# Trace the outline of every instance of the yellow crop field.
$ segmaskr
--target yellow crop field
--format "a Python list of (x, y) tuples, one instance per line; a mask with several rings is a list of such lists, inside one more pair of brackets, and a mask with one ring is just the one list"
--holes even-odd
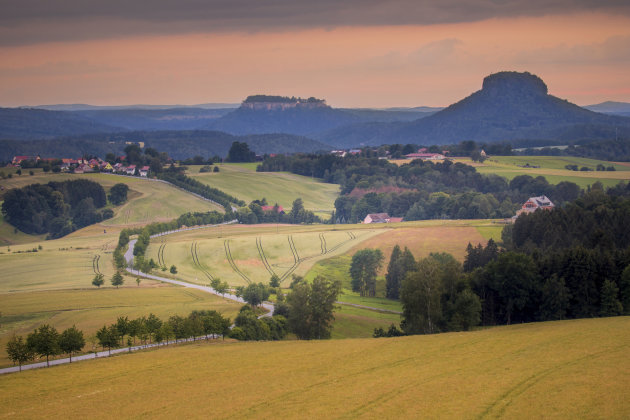
[(381, 339), (194, 344), (8, 375), (0, 380), (0, 406), (5, 417), (89, 418), (138, 417), (165, 418), (350, 418), (500, 418), (520, 419), (543, 418), (629, 418), (630, 400), (626, 395), (630, 382), (630, 317), (618, 317), (515, 325), (471, 332)]
[[(215, 309), (233, 320), (240, 309), (241, 304), (201, 291), (172, 286), (148, 280), (142, 280), (139, 287), (132, 278), (127, 278), (128, 287), (121, 288), (57, 290), (53, 291), (22, 293), (8, 293), (0, 294), (2, 313), (2, 324), (0, 328), (0, 366), (11, 365), (4, 351), (7, 342), (14, 333), (25, 336), (43, 323), (48, 323), (61, 331), (74, 325), (84, 332), (86, 339), (105, 324), (114, 323), (119, 316), (126, 316), (132, 319), (152, 313), (163, 319), (176, 314), (186, 316), (193, 310)], [(92, 350), (90, 343), (86, 344), (85, 350)]]
[(227, 282), (232, 286), (245, 285), (251, 282), (267, 282), (272, 274), (277, 274), (283, 281), (283, 285), (288, 285), (291, 279), (291, 274), (304, 275), (318, 260), (342, 253), (372, 236), (380, 233), (379, 229), (333, 230), (330, 225), (304, 228), (296, 225), (293, 233), (284, 226), (281, 233), (280, 227), (271, 226), (263, 227), (218, 227), (169, 235), (152, 241), (147, 251), (147, 257), (168, 267), (175, 265), (178, 270), (177, 277), (195, 283), (207, 284), (211, 278), (217, 277)]

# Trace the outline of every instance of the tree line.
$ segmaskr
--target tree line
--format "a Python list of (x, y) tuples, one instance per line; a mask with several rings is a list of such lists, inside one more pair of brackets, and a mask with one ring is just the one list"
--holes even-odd
[[(118, 317), (116, 322), (102, 327), (95, 333), (94, 338), (103, 349), (107, 348), (111, 355), (111, 349), (126, 346), (131, 347), (138, 340), (143, 344), (168, 342), (171, 338), (176, 341), (205, 336), (205, 338), (220, 336), (224, 336), (230, 333), (231, 320), (214, 310), (194, 310), (186, 317), (175, 315), (171, 316), (165, 321), (153, 314), (133, 319), (124, 316)], [(25, 338), (14, 334), (7, 344), (6, 349), (9, 359), (20, 366), (36, 357), (46, 357), (47, 366), (49, 366), (49, 358), (62, 354), (68, 354), (71, 363), (73, 354), (81, 352), (86, 343), (83, 331), (79, 330), (74, 326), (59, 333), (56, 328), (48, 324), (42, 324)]]
[[(494, 325), (603, 316), (630, 315), (630, 235), (625, 227), (630, 220), (630, 187), (622, 185), (608, 189), (596, 188), (562, 208), (521, 215), (514, 224), (505, 227), (503, 233), (504, 248), (500, 248), (491, 238), (485, 246), (468, 244), (463, 265), (447, 254), (437, 253), (416, 262), (408, 249), (402, 250), (397, 246), (393, 249), (386, 276), (387, 298), (400, 298), (403, 305), (403, 319), (400, 325), (406, 334), (429, 333), (467, 329), (477, 325)], [(372, 259), (383, 260), (376, 249), (356, 253), (350, 270), (355, 287), (355, 265), (367, 259), (362, 254), (372, 254)], [(375, 278), (379, 264), (372, 264), (371, 278)], [(378, 331), (375, 336), (390, 335), (390, 332)]]
[(34, 184), (20, 188), (11, 189), (5, 194), (2, 206), (2, 212), (7, 222), (24, 232), (30, 234), (41, 234), (48, 233), (50, 238), (59, 238), (88, 225), (113, 217), (113, 211), (109, 209), (102, 209), (107, 203), (105, 191), (99, 183), (85, 179), (79, 179), (60, 182), (50, 182), (46, 184)]
[(413, 220), (441, 218), (496, 218), (513, 216), (514, 212), (529, 196), (547, 195), (556, 205), (577, 198), (582, 190), (575, 184), (567, 181), (552, 186), (544, 177), (518, 176), (508, 182), (505, 178), (492, 174), (486, 175), (478, 173), (474, 167), (448, 160), (440, 163), (418, 160), (399, 166), (377, 157), (367, 157), (363, 154), (342, 157), (331, 155), (304, 154), (268, 157), (257, 167), (258, 171), (287, 171), (302, 175), (320, 178), (327, 182), (341, 184), (341, 194), (335, 202), (335, 218), (337, 222), (355, 223), (364, 219), (367, 214), (385, 212), (392, 216)]

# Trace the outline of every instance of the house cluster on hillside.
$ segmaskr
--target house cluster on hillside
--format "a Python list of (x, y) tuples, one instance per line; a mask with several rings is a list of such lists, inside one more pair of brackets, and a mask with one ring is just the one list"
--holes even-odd
[[(76, 159), (68, 158), (59, 159), (55, 158), (40, 158), (40, 156), (15, 156), (12, 160), (11, 165), (18, 168), (24, 161), (31, 161), (35, 163), (46, 161), (51, 163), (56, 162), (61, 162), (60, 167), (61, 171), (66, 172), (70, 172), (78, 174), (96, 172), (106, 172), (133, 176), (137, 175), (141, 177), (148, 177), (150, 170), (150, 166), (145, 166), (139, 167), (135, 165), (127, 165), (120, 163), (112, 164), (100, 158), (90, 158), (92, 159), (80, 158)], [(124, 161), (125, 157), (121, 156), (118, 160)]]

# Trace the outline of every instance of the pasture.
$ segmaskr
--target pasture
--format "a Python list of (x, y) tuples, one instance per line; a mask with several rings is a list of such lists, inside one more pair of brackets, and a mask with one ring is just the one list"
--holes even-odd
[(293, 201), (297, 198), (302, 198), (305, 209), (313, 211), (322, 217), (330, 217), (330, 213), (334, 208), (334, 202), (339, 194), (339, 185), (322, 182), (316, 179), (284, 172), (256, 172), (255, 165), (249, 164), (219, 164), (220, 172), (216, 173), (199, 173), (200, 166), (189, 166), (188, 175), (203, 183), (221, 190), (249, 203), (254, 200), (265, 198), (270, 205), (278, 204), (284, 208), (286, 212), (290, 211)]
[(178, 418), (302, 418), (306, 415), (315, 418), (515, 418), (629, 418), (630, 406), (627, 390), (630, 385), (630, 350), (630, 317), (616, 317), (515, 325), (468, 332), (394, 338), (316, 341), (199, 343), (7, 375), (0, 382), (0, 402), (5, 416), (20, 418), (40, 417), (44, 412), (47, 418), (87, 417), (92, 418), (131, 417)]
[[(102, 184), (107, 194), (112, 186), (118, 183), (123, 183), (129, 186), (128, 201), (121, 206), (113, 207), (114, 217), (103, 222), (102, 226), (119, 226), (140, 225), (158, 221), (166, 221), (171, 220), (187, 212), (204, 212), (214, 210), (223, 212), (223, 208), (195, 196), (168, 184), (136, 177), (119, 176), (105, 173), (91, 174), (73, 174), (63, 173), (57, 174), (38, 172), (33, 176), (25, 175), (8, 179), (0, 180), (0, 184), (5, 190), (21, 187), (35, 183), (47, 183), (51, 181), (62, 181), (76, 179), (88, 179)], [(0, 241), (11, 243), (20, 243), (26, 241), (21, 235), (14, 235), (10, 226), (3, 222), (0, 226)]]
[[(591, 159), (574, 157), (532, 156), (492, 156), (481, 164), (474, 164), (478, 172), (485, 174), (494, 173), (510, 180), (519, 175), (529, 175), (534, 177), (541, 175), (545, 177), (549, 183), (554, 184), (564, 181), (574, 182), (582, 188), (586, 187), (598, 181), (607, 187), (613, 186), (622, 181), (630, 181), (630, 167), (616, 163)], [(565, 169), (565, 165), (576, 165), (580, 168), (585, 166), (593, 171), (574, 171)], [(615, 167), (616, 171), (595, 171), (598, 164)], [(464, 163), (472, 163), (471, 159), (455, 159)], [(532, 166), (539, 166), (539, 168), (523, 167), (528, 164)]]

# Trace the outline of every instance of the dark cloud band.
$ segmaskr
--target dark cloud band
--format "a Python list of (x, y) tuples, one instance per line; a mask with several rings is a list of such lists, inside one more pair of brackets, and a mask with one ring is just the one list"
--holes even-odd
[(260, 31), (319, 27), (391, 25), (424, 25), (467, 22), (499, 17), (538, 16), (571, 12), (595, 11), (630, 14), (630, 2), (623, 0), (389, 0), (217, 0), (0, 0), (0, 44), (26, 44), (44, 41), (104, 38), (130, 35), (238, 31)]

